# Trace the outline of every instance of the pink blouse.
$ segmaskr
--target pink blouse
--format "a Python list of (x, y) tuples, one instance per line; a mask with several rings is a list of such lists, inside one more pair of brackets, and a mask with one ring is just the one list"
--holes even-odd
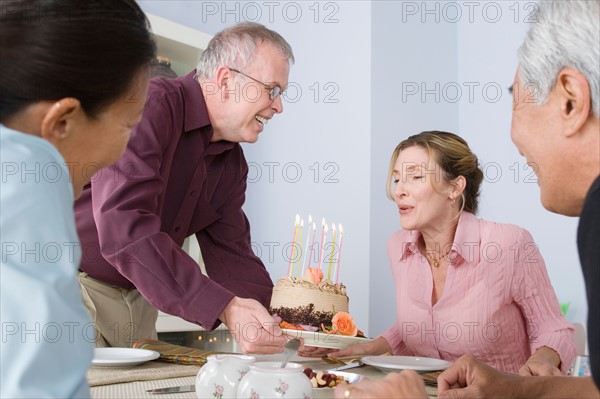
[(392, 348), (395, 355), (420, 356), (454, 361), (464, 354), (470, 354), (489, 365), (506, 372), (516, 372), (538, 348), (545, 346), (553, 349), (560, 355), (562, 372), (566, 372), (575, 357), (574, 330), (562, 315), (559, 304), (548, 276), (543, 259), (532, 237), (526, 230), (514, 225), (502, 224), (479, 219), (469, 212), (463, 212), (460, 217), (450, 258), (444, 290), (437, 303), (432, 307), (433, 278), (430, 267), (424, 255), (420, 253), (417, 243), (420, 233), (416, 231), (398, 231), (388, 240), (388, 254), (396, 289), (397, 305), (397, 322), (382, 334)]

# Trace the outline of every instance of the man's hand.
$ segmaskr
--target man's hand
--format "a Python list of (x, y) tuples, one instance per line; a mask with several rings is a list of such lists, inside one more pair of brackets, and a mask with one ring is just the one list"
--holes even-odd
[(475, 358), (469, 355), (463, 355), (457, 362), (442, 373), (438, 378), (438, 398), (449, 398), (453, 399), (464, 398), (508, 398), (512, 397), (512, 390), (520, 377), (513, 375), (501, 372), (476, 360)]
[(547, 361), (540, 359), (532, 359), (530, 358), (525, 365), (522, 366), (519, 370), (519, 375), (524, 376), (563, 376), (562, 372)]
[(560, 376), (564, 374), (557, 368), (560, 364), (560, 357), (553, 349), (546, 347), (541, 347), (535, 352), (519, 370), (519, 375), (524, 376)]
[(244, 353), (251, 354), (269, 354), (282, 352), (287, 338), (282, 335), (282, 331), (277, 322), (257, 300), (234, 297), (227, 306), (221, 315), (220, 320), (227, 326)]
[(379, 380), (364, 380), (358, 383), (350, 385), (344, 384), (339, 385), (335, 390), (335, 398), (343, 399), (346, 398), (385, 398), (428, 399), (423, 380), (416, 372), (409, 370), (399, 373), (391, 373)]
[(476, 360), (471, 355), (465, 355), (438, 377), (438, 398), (442, 399), (447, 398), (453, 399), (464, 398), (521, 398), (529, 397), (534, 398), (600, 398), (600, 394), (591, 377), (580, 377), (576, 378), (564, 376), (554, 376), (526, 377), (500, 372)]

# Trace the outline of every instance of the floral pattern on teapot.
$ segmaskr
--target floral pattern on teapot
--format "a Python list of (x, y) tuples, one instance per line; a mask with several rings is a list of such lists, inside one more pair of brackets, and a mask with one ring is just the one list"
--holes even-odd
[(281, 362), (259, 362), (251, 365), (249, 371), (239, 384), (238, 388), (237, 397), (241, 399), (270, 399), (274, 398), (287, 399), (311, 399), (312, 393), (312, 385), (306, 376), (303, 372), (303, 366), (295, 363), (290, 363), (284, 368), (280, 368)]
[(284, 397), (289, 387), (289, 386), (285, 381), (280, 379), (279, 382), (279, 386), (275, 388), (275, 392), (276, 392), (282, 395), (282, 397)]
[(208, 355), (207, 362), (199, 371), (196, 380), (196, 397), (204, 399), (231, 399), (236, 397), (238, 385), (249, 370), (250, 365), (256, 361), (254, 357), (245, 355), (229, 354)]
[(215, 392), (211, 395), (217, 399), (222, 399), (222, 398), (224, 391), (224, 387), (221, 385), (214, 384), (215, 388)]

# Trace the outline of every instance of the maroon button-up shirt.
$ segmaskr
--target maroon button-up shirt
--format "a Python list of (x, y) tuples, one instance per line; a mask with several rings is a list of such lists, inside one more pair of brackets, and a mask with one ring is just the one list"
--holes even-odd
[[(136, 288), (156, 308), (211, 329), (219, 324), (218, 317), (234, 296), (257, 299), (265, 306), (269, 305), (273, 284), (264, 266), (251, 250), (249, 224), (242, 208), (245, 198), (248, 167), (240, 144), (222, 141), (211, 143), (212, 129), (201, 89), (192, 72), (186, 76), (171, 80), (155, 79), (151, 82), (142, 121), (134, 130), (123, 157), (113, 166), (98, 172), (75, 204), (76, 221), (83, 251), (80, 269), (98, 280), (125, 288)], [(181, 249), (184, 239), (196, 233), (209, 278), (202, 274), (197, 262)]]

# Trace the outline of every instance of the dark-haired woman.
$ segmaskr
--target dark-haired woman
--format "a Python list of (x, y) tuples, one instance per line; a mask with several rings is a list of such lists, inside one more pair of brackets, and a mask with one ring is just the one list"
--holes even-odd
[(2, 166), (2, 188), (0, 192), (0, 238), (2, 247), (0, 316), (2, 324), (0, 397), (90, 397), (85, 374), (91, 362), (95, 332), (82, 302), (77, 276), (81, 250), (74, 223), (73, 202), (94, 173), (102, 173), (101, 168), (115, 162), (123, 152), (131, 130), (141, 118), (148, 81), (148, 66), (155, 50), (144, 15), (134, 0), (106, 1), (27, 1), (4, 2), (0, 10), (0, 155)]
[(424, 132), (402, 141), (393, 152), (389, 168), (387, 194), (397, 205), (403, 230), (393, 234), (388, 243), (388, 253), (397, 295), (397, 321), (380, 337), (369, 343), (346, 348), (337, 352), (334, 356), (393, 353), (397, 355), (420, 356), (454, 361), (464, 354), (470, 354), (500, 370), (527, 375), (559, 375), (567, 370), (575, 356), (574, 330), (562, 316), (558, 302), (548, 277), (543, 259), (530, 234), (519, 226), (496, 223), (476, 218), (480, 185), (483, 178), (477, 159), (463, 139), (456, 135), (444, 132)]

